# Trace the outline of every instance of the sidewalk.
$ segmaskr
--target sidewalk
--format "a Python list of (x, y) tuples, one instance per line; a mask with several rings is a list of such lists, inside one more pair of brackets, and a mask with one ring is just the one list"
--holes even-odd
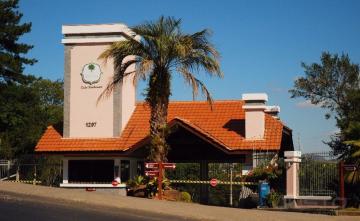
[(358, 220), (358, 217), (348, 217), (344, 216), (338, 217), (322, 215), (317, 215), (300, 213), (280, 212), (255, 210), (257, 209), (250, 210), (200, 205), (193, 203), (189, 203), (162, 201), (115, 195), (111, 195), (107, 193), (95, 192), (86, 192), (85, 190), (56, 188), (17, 183), (1, 182), (0, 180), (0, 193), (5, 192), (21, 194), (29, 196), (50, 198), (57, 200), (62, 200), (95, 205), (128, 209), (133, 209), (141, 211), (171, 215), (203, 220), (221, 220), (228, 221), (233, 220), (256, 221), (260, 221), (264, 220), (271, 221), (297, 221), (310, 220), (323, 221), (342, 220), (347, 221)]

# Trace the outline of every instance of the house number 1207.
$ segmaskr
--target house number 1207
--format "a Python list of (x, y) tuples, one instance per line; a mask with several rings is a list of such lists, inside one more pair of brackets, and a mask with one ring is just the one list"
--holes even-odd
[(96, 123), (98, 122), (86, 122), (86, 127), (96, 127)]

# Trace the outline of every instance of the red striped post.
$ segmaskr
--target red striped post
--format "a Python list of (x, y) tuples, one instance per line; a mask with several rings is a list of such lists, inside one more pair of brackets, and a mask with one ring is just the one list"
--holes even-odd
[(159, 162), (159, 166), (158, 181), (158, 199), (161, 200), (162, 200), (162, 187), (163, 171), (163, 163), (161, 162)]

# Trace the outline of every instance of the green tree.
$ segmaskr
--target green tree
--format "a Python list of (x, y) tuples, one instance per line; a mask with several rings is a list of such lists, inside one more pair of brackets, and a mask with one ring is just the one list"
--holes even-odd
[(23, 14), (18, 11), (18, 0), (1, 0), (0, 3), (0, 82), (19, 82), (25, 78), (23, 74), (24, 65), (32, 65), (37, 61), (34, 59), (30, 59), (23, 56), (34, 46), (18, 42), (20, 37), (24, 34), (30, 32), (31, 28), (31, 23), (26, 23), (20, 24), (20, 21), (23, 15)]
[(341, 158), (349, 162), (360, 164), (359, 142), (360, 138), (360, 72), (359, 64), (352, 63), (348, 55), (344, 54), (340, 56), (336, 54), (332, 55), (330, 53), (324, 52), (321, 57), (321, 64), (315, 63), (308, 65), (302, 64), (305, 71), (305, 76), (296, 80), (294, 87), (290, 92), (293, 98), (298, 97), (302, 97), (308, 100), (313, 104), (317, 105), (330, 111), (325, 115), (328, 119), (332, 114), (336, 120), (337, 127), (340, 129), (340, 132), (332, 136), (331, 141), (328, 143), (336, 155), (340, 155)]
[(333, 151), (335, 155), (337, 155), (347, 163), (356, 165), (356, 171), (347, 171), (345, 175), (346, 185), (346, 197), (349, 198), (348, 204), (357, 207), (360, 205), (360, 187), (360, 148), (359, 144), (360, 138), (360, 70), (359, 64), (352, 63), (348, 55), (344, 54), (340, 56), (336, 54), (332, 55), (330, 53), (324, 52), (321, 57), (321, 63), (313, 63), (309, 65), (302, 64), (305, 71), (305, 76), (296, 80), (294, 88), (290, 92), (293, 97), (302, 97), (308, 100), (312, 103), (328, 110), (325, 118), (329, 118), (333, 114), (340, 132), (331, 136), (331, 141), (327, 143)]
[[(116, 72), (112, 82), (107, 87), (100, 98), (110, 94), (115, 86), (121, 82), (126, 75), (135, 74), (135, 81), (139, 79), (147, 80), (148, 84), (146, 91), (146, 101), (149, 105), (151, 109), (150, 126), (150, 137), (151, 139), (149, 159), (158, 162), (166, 160), (168, 146), (165, 140), (167, 132), (167, 121), (169, 97), (171, 93), (171, 88), (170, 84), (172, 75), (176, 73), (181, 75), (189, 84), (192, 88), (194, 97), (198, 94), (199, 90), (204, 94), (207, 100), (211, 103), (212, 99), (209, 92), (203, 83), (194, 76), (193, 72), (203, 70), (211, 76), (223, 77), (218, 60), (219, 54), (209, 40), (210, 33), (207, 29), (191, 34), (184, 34), (181, 29), (181, 21), (170, 17), (160, 17), (156, 22), (149, 22), (133, 27), (132, 30), (136, 36), (129, 36), (125, 35), (126, 41), (117, 42), (113, 44), (101, 54), (100, 58), (106, 60), (113, 57)], [(137, 65), (137, 70), (134, 74), (126, 70), (132, 65)]]
[(33, 153), (34, 147), (47, 126), (52, 124), (56, 124), (62, 121), (63, 101), (63, 83), (60, 81), (52, 81), (29, 76), (25, 83), (19, 84), (0, 84), (0, 158), (10, 158), (17, 157), (24, 154)]

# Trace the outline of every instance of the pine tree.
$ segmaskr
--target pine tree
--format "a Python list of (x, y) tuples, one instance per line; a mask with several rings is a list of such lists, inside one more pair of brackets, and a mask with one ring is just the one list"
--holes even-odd
[(23, 74), (24, 65), (32, 65), (37, 61), (34, 59), (30, 59), (23, 56), (34, 46), (22, 43), (19, 43), (19, 39), (22, 35), (31, 31), (31, 23), (25, 23), (21, 24), (20, 21), (23, 15), (23, 14), (18, 11), (18, 0), (0, 0), (0, 82), (4, 83), (21, 82), (25, 78)]

